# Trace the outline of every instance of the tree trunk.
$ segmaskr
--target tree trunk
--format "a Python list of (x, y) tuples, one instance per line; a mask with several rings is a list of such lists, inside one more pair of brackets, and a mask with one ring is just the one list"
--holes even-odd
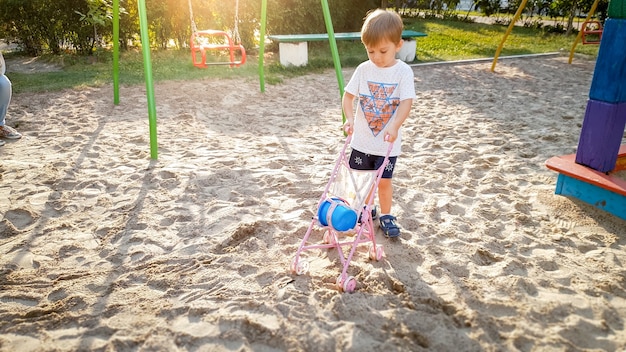
[(466, 21), (467, 21), (470, 13), (474, 7), (475, 6), (475, 2), (473, 2), (468, 10), (464, 19)]
[(573, 23), (577, 9), (577, 7), (575, 3), (574, 3), (569, 14), (567, 24), (565, 36), (566, 34), (566, 36), (571, 34), (573, 27)]
[(385, 9), (388, 8), (388, 0), (381, 0), (381, 8)]

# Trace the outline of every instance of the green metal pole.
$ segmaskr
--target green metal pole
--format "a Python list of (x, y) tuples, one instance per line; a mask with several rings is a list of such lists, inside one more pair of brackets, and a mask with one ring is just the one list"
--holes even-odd
[(324, 16), (325, 23), (328, 35), (331, 52), (332, 57), (337, 77), (337, 79), (341, 96), (343, 96), (344, 85), (343, 76), (341, 70), (341, 66), (339, 58), (337, 45), (334, 33), (334, 30), (331, 18), (328, 2), (327, 0), (321, 0), (321, 3)]
[(114, 97), (114, 105), (119, 105), (119, 0), (113, 0), (113, 75)]
[(154, 95), (154, 89), (150, 53), (150, 45), (148, 31), (145, 0), (138, 0), (138, 9), (140, 20), (140, 25), (142, 49), (143, 55), (144, 71), (146, 83), (146, 89), (148, 106), (150, 137), (150, 142), (151, 158), (155, 160), (158, 158), (157, 129), (156, 128), (156, 111)]
[[(344, 91), (344, 82), (339, 58), (337, 45), (330, 13), (328, 2), (327, 0), (321, 0), (322, 8), (330, 45), (332, 57), (336, 73), (337, 80), (339, 87), (340, 97), (343, 97)], [(346, 118), (342, 111), (342, 120), (345, 124)]]
[(261, 15), (260, 39), (259, 60), (258, 67), (259, 65), (260, 90), (262, 93), (265, 92), (264, 69), (264, 62), (265, 40), (266, 25), (267, 9), (267, 0), (262, 0)]

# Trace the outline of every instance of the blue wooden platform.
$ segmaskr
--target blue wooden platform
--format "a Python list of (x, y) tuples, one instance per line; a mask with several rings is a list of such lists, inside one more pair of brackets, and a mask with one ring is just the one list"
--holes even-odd
[(611, 172), (604, 173), (576, 163), (575, 160), (575, 154), (552, 157), (546, 161), (546, 166), (550, 169), (559, 172), (555, 193), (560, 195), (573, 197), (606, 211), (622, 219), (626, 220), (626, 181), (613, 175), (616, 172), (626, 170), (626, 145), (622, 145), (619, 151), (616, 166)]

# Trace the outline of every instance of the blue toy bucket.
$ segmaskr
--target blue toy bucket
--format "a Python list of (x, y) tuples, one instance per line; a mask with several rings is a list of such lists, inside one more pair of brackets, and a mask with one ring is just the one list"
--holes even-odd
[(318, 220), (322, 226), (329, 226), (340, 233), (354, 229), (357, 223), (357, 219), (358, 215), (356, 211), (348, 206), (347, 202), (339, 198), (333, 198), (335, 197), (324, 200), (318, 210)]

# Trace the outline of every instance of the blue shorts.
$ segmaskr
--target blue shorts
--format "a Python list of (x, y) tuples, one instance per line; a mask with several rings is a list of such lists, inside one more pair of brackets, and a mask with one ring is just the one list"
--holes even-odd
[[(357, 170), (377, 170), (383, 164), (385, 157), (381, 156), (373, 155), (364, 153), (354, 149), (353, 148), (350, 155), (349, 164), (350, 168)], [(389, 157), (389, 162), (382, 174), (382, 178), (392, 178), (394, 167), (397, 159), (397, 155), (393, 157)]]

